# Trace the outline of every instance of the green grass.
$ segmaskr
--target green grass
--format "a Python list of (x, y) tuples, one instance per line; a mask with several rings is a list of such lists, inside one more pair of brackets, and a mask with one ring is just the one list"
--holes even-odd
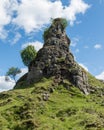
[(99, 87), (104, 88), (104, 84), (100, 81), (98, 80), (93, 76), (89, 73), (87, 73), (88, 77), (89, 84), (92, 86), (96, 88), (97, 87)]
[[(57, 86), (51, 86), (53, 82), (53, 78), (48, 79), (44, 78), (39, 82), (35, 84), (34, 84), (29, 88), (30, 87), (23, 89), (17, 89), (10, 91), (0, 93), (0, 130), (104, 130), (104, 96), (97, 95), (97, 92), (95, 93), (90, 94), (87, 96), (82, 93), (79, 89), (73, 86), (66, 79), (64, 82), (65, 84), (61, 84)], [(98, 87), (104, 88), (102, 83), (101, 82), (96, 80), (94, 77), (90, 77), (91, 75), (89, 76), (90, 84), (93, 84), (93, 87), (100, 86)], [(49, 98), (47, 101), (43, 100), (43, 94), (47, 92), (49, 94)], [(65, 87), (66, 84), (71, 85), (68, 91)], [(52, 90), (52, 87), (53, 87), (53, 91), (50, 91), (50, 87)]]

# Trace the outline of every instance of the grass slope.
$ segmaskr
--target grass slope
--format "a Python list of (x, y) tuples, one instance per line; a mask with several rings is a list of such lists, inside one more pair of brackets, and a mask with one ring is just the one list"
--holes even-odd
[[(102, 93), (104, 89), (104, 84), (97, 80), (92, 76), (88, 74), (90, 83), (93, 87), (95, 91), (91, 94), (87, 95), (87, 96), (80, 92), (80, 90), (73, 86), (67, 81), (65, 79), (64, 84), (56, 85), (53, 89), (52, 85), (52, 78), (48, 79), (44, 79), (28, 88), (22, 89), (17, 89), (5, 92), (0, 93), (0, 130), (104, 130), (104, 97)], [(44, 96), (45, 94), (49, 94), (48, 95), (45, 100)]]

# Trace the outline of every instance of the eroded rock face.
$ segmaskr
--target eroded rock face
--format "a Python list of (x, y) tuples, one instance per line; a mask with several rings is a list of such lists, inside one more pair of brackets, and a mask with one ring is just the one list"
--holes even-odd
[(66, 34), (65, 30), (62, 24), (61, 19), (57, 18), (59, 19), (55, 19), (54, 22), (50, 27), (47, 32), (47, 34), (45, 38), (45, 42), (43, 47), (38, 53), (36, 59), (33, 60), (35, 61), (32, 61), (29, 67), (29, 71), (27, 77), (27, 83), (30, 84), (38, 81), (43, 77), (48, 77), (55, 76), (55, 78), (59, 83), (62, 82), (63, 79), (67, 79), (68, 80), (82, 91), (86, 94), (88, 94), (88, 89), (87, 91), (88, 86), (88, 82), (87, 75), (84, 69), (83, 69), (74, 61), (74, 57), (69, 48), (70, 42), (70, 40)]

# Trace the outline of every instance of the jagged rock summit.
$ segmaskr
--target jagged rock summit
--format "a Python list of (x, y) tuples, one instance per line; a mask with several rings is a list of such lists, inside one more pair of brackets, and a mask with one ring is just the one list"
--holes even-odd
[(74, 57), (70, 50), (69, 45), (70, 47), (70, 40), (66, 34), (65, 29), (67, 22), (65, 19), (61, 18), (58, 18), (54, 19), (51, 25), (44, 33), (44, 43), (45, 41), (43, 48), (39, 50), (35, 59), (31, 62), (29, 67), (29, 71), (26, 77), (26, 80), (28, 84), (30, 84), (38, 81), (44, 77), (48, 78), (49, 77), (53, 76), (56, 82), (59, 83), (63, 82), (63, 79), (67, 79), (69, 81), (75, 86), (79, 88), (83, 93), (88, 94), (88, 80), (86, 72), (83, 68), (78, 65), (74, 59)]

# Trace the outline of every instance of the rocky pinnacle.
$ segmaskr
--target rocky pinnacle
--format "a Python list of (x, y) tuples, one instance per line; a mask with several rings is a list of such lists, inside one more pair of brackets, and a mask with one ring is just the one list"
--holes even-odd
[(48, 78), (54, 76), (58, 83), (59, 83), (63, 81), (63, 79), (67, 79), (69, 81), (75, 86), (79, 88), (83, 93), (88, 94), (88, 80), (86, 71), (75, 62), (74, 57), (70, 50), (70, 40), (66, 34), (65, 29), (66, 23), (65, 19), (59, 18), (55, 18), (57, 19), (54, 19), (51, 25), (44, 33), (44, 44), (43, 48), (39, 50), (36, 57), (31, 63), (29, 67), (29, 71), (27, 75), (27, 83), (30, 84), (38, 81), (44, 77)]

